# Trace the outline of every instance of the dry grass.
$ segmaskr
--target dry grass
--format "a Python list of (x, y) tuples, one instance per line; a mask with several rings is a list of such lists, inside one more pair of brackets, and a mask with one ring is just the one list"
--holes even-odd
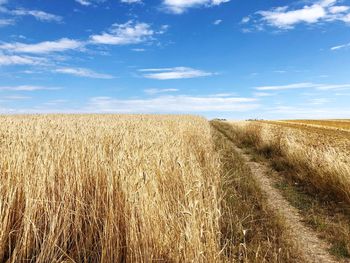
[(265, 126), (275, 130), (278, 129), (284, 132), (289, 135), (294, 135), (295, 140), (312, 148), (317, 150), (330, 147), (337, 151), (350, 155), (349, 141), (350, 139), (350, 132), (344, 129), (340, 129), (332, 128), (325, 126), (307, 124), (302, 124), (294, 122), (270, 121), (262, 121), (258, 122), (260, 123), (270, 124)]
[(309, 125), (313, 125), (317, 127), (332, 128), (348, 130), (350, 130), (350, 121), (348, 120), (290, 120), (284, 122), (291, 123), (302, 124)]
[[(221, 169), (223, 184), (223, 190), (225, 194), (223, 201), (221, 224), (223, 231), (223, 243), (227, 244), (224, 250), (226, 254), (240, 262), (301, 262), (297, 246), (293, 244), (284, 226), (284, 222), (275, 212), (267, 208), (267, 201), (259, 186), (255, 181), (249, 168), (240, 154), (236, 151), (234, 146), (236, 133), (232, 126), (225, 122), (212, 121), (213, 137), (217, 150), (220, 154)], [(248, 141), (253, 139), (248, 137)]]
[[(288, 126), (264, 122), (243, 122), (239, 123), (233, 123), (238, 137), (236, 140), (248, 146), (252, 146), (265, 156), (274, 159), (276, 168), (288, 166), (293, 168), (295, 172), (295, 176), (298, 180), (309, 183), (319, 191), (332, 196), (339, 200), (350, 202), (350, 140), (346, 137), (332, 137), (316, 128), (306, 130), (302, 129), (295, 129)], [(332, 129), (332, 133), (337, 132)]]
[[(328, 129), (321, 129), (313, 127), (303, 128), (272, 122), (240, 122), (231, 123), (234, 133), (236, 143), (253, 151), (256, 155), (256, 159), (270, 163), (272, 168), (278, 171), (280, 175), (278, 187), (292, 204), (297, 207), (307, 223), (318, 232), (321, 237), (327, 239), (332, 245), (332, 253), (339, 257), (350, 258), (350, 212), (349, 208), (350, 198), (350, 141), (341, 137), (329, 136)], [(333, 135), (336, 131), (331, 130)]]
[(152, 262), (215, 262), (229, 260), (220, 254), (222, 235), (220, 230), (221, 200), (219, 170), (217, 157), (212, 144), (209, 124), (204, 119), (186, 116), (93, 116), (74, 115), (66, 116), (57, 115), (53, 116), (0, 116), (0, 262)]

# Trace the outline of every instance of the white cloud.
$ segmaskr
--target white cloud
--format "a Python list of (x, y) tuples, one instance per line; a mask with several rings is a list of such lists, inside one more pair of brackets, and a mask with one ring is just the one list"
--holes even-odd
[(91, 5), (91, 2), (90, 2), (86, 0), (75, 0), (76, 2), (84, 6), (88, 6)]
[(92, 43), (97, 44), (122, 45), (136, 44), (148, 41), (152, 39), (152, 36), (157, 33), (153, 30), (152, 30), (150, 25), (146, 23), (136, 23), (132, 21), (128, 21), (127, 23), (123, 24), (113, 24), (110, 30), (99, 35), (92, 35), (90, 38)]
[(151, 95), (163, 93), (177, 92), (179, 90), (177, 89), (172, 89), (174, 88), (166, 89), (158, 89), (152, 88), (154, 89), (148, 89), (144, 90), (144, 92)]
[(269, 86), (262, 86), (254, 88), (257, 90), (264, 91), (269, 91), (267, 90), (274, 91), (289, 90), (294, 89), (298, 89), (315, 88), (319, 90), (323, 90), (340, 89), (346, 89), (350, 88), (350, 84), (319, 84), (306, 82), (304, 83), (298, 83), (285, 85)]
[(321, 105), (331, 102), (331, 100), (327, 98), (313, 98), (315, 99), (310, 99), (309, 102), (310, 104), (315, 105)]
[(350, 7), (348, 6), (333, 6), (329, 8), (330, 13), (334, 14), (341, 13), (349, 11)]
[(8, 13), (13, 15), (16, 16), (32, 16), (36, 19), (40, 21), (47, 22), (60, 22), (64, 19), (60, 16), (56, 15), (42, 11), (38, 10), (17, 9), (16, 9), (14, 10), (8, 10)]
[(334, 85), (330, 84), (320, 84), (317, 88), (317, 89), (322, 90), (335, 90), (348, 89), (350, 88), (350, 84), (332, 84)]
[(175, 67), (174, 68), (170, 68), (148, 69), (142, 69), (138, 71), (143, 72), (148, 73), (143, 75), (146, 78), (162, 80), (177, 79), (197, 78), (200, 77), (211, 76), (215, 74), (213, 73), (187, 67)]
[(3, 5), (7, 1), (0, 3), (0, 13), (2, 13), (7, 14), (7, 15), (16, 17), (19, 16), (31, 16), (40, 21), (45, 22), (60, 22), (64, 19), (62, 17), (54, 14), (49, 13), (39, 10), (30, 10), (22, 8), (15, 9), (11, 10), (1, 5)]
[(61, 88), (56, 87), (51, 87), (37, 86), (25, 85), (21, 85), (19, 86), (0, 86), (0, 91), (30, 91), (47, 90), (57, 90)]
[[(339, 0), (322, 0), (318, 1), (311, 5), (306, 5), (300, 8), (293, 9), (288, 6), (279, 7), (266, 11), (258, 11), (257, 14), (261, 16), (260, 20), (254, 20), (261, 28), (261, 24), (265, 24), (282, 29), (292, 29), (295, 25), (303, 23), (306, 24), (315, 24), (321, 22), (328, 22), (337, 21), (350, 22), (349, 6), (340, 6), (336, 5)], [(249, 20), (245, 21), (249, 23)]]
[(135, 3), (142, 3), (142, 0), (121, 0), (122, 3), (132, 4)]
[(134, 48), (130, 50), (137, 52), (143, 52), (147, 50), (143, 48)]
[(242, 24), (245, 24), (249, 22), (250, 21), (250, 17), (248, 15), (247, 17), (243, 17), (241, 21)]
[(313, 105), (309, 107), (304, 107), (296, 106), (298, 107), (290, 106), (285, 106), (281, 106), (273, 107), (264, 112), (263, 113), (264, 118), (269, 119), (276, 118), (277, 115), (279, 119), (347, 119), (350, 115), (350, 108), (324, 107), (320, 105), (317, 108), (317, 105)]
[(76, 0), (74, 1), (84, 6), (95, 6), (96, 3), (102, 3), (106, 1), (107, 0)]
[(218, 25), (222, 23), (224, 21), (220, 19), (217, 20), (216, 19), (213, 23), (214, 25)]
[(55, 52), (60, 52), (70, 50), (79, 49), (83, 47), (84, 43), (79, 41), (66, 38), (62, 38), (62, 39), (55, 41), (47, 41), (34, 44), (28, 44), (16, 42), (14, 43), (7, 43), (0, 45), (0, 49), (17, 53), (24, 53), (41, 54), (45, 54)]
[(55, 106), (63, 104), (69, 101), (62, 99), (58, 99), (56, 100), (51, 100), (44, 103), (44, 105), (51, 106)]
[(253, 93), (254, 97), (268, 97), (276, 95), (277, 94), (272, 93), (262, 92), (257, 92)]
[(107, 74), (98, 73), (93, 71), (89, 69), (81, 68), (57, 68), (59, 69), (55, 69), (54, 72), (65, 74), (73, 75), (75, 76), (92, 78), (103, 79), (113, 79), (114, 77), (114, 76)]
[(15, 20), (11, 19), (0, 19), (0, 27), (2, 27), (12, 25), (15, 23)]
[(32, 98), (28, 96), (12, 95), (10, 96), (8, 96), (0, 97), (0, 100), (12, 101), (19, 100), (25, 100), (30, 99)]
[(227, 97), (223, 98), (213, 97), (198, 97), (181, 95), (179, 96), (166, 96), (147, 99), (129, 99), (125, 100), (108, 97), (95, 97), (90, 100), (87, 111), (91, 109), (95, 112), (136, 113), (183, 113), (206, 112), (218, 111), (223, 112), (248, 111), (260, 107), (256, 102), (257, 100), (253, 98), (243, 98)]
[(350, 47), (350, 43), (348, 43), (346, 44), (340, 45), (331, 47), (330, 49), (333, 51), (341, 49), (348, 48)]
[(27, 56), (9, 55), (4, 55), (0, 53), (0, 65), (39, 65), (44, 63), (45, 61), (45, 59)]
[(205, 6), (206, 7), (215, 6), (231, 1), (229, 0), (163, 0), (163, 5), (165, 9), (166, 10), (172, 13), (177, 14), (181, 14), (185, 12), (189, 8)]

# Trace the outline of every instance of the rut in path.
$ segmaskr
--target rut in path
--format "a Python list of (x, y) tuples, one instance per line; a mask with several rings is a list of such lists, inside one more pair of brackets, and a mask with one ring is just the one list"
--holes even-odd
[[(320, 263), (327, 262), (339, 262), (331, 256), (328, 252), (330, 245), (318, 238), (316, 233), (305, 225), (302, 221), (302, 217), (296, 208), (291, 205), (282, 195), (277, 189), (273, 187), (276, 181), (266, 174), (271, 170), (265, 165), (251, 161), (251, 156), (245, 153), (240, 148), (236, 147), (234, 149), (242, 155), (251, 171), (253, 177), (260, 187), (262, 191), (266, 196), (268, 208), (273, 211), (284, 219), (286, 229), (293, 242), (300, 248), (301, 257), (304, 259), (304, 262), (315, 262)], [(226, 138), (232, 142), (224, 133), (222, 133)]]

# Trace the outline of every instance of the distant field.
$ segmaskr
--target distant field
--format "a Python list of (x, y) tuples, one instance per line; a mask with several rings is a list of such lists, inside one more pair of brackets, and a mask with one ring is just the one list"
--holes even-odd
[(350, 131), (350, 120), (287, 120), (289, 121), (284, 121), (282, 122), (300, 124), (311, 125), (315, 125), (327, 128), (334, 128), (348, 130)]
[[(317, 149), (322, 150), (320, 149), (332, 147), (337, 150), (341, 152), (350, 154), (350, 149), (349, 145), (350, 137), (350, 128), (348, 129), (350, 126), (350, 122), (346, 121), (336, 121), (332, 127), (327, 123), (330, 121), (316, 121), (324, 125), (314, 124), (314, 121), (299, 121), (262, 121), (258, 123), (266, 124), (268, 125), (264, 127), (269, 127), (270, 130), (280, 130), (289, 131), (290, 136), (294, 133), (294, 139), (317, 150)], [(335, 127), (336, 123), (338, 126), (338, 128)], [(339, 128), (340, 126), (343, 128)]]

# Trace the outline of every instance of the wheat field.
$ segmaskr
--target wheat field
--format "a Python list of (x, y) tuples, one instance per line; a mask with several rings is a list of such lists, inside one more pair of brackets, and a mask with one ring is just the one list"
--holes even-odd
[(0, 123), (0, 262), (193, 262), (214, 262), (225, 261), (221, 254), (220, 234), (221, 199), (218, 160), (214, 151), (208, 122), (200, 117), (182, 116), (82, 115), (0, 116)]
[[(280, 165), (293, 167), (296, 171), (295, 178), (307, 183), (311, 183), (314, 187), (320, 191), (334, 196), (343, 201), (350, 203), (350, 132), (325, 127), (321, 128), (312, 126), (299, 124), (298, 121), (291, 123), (272, 121), (259, 121), (257, 122), (233, 122), (232, 125), (237, 130), (237, 135), (243, 143), (250, 144), (260, 151), (268, 155), (277, 155), (277, 157), (283, 156), (285, 163)], [(275, 156), (268, 156), (272, 158)]]

